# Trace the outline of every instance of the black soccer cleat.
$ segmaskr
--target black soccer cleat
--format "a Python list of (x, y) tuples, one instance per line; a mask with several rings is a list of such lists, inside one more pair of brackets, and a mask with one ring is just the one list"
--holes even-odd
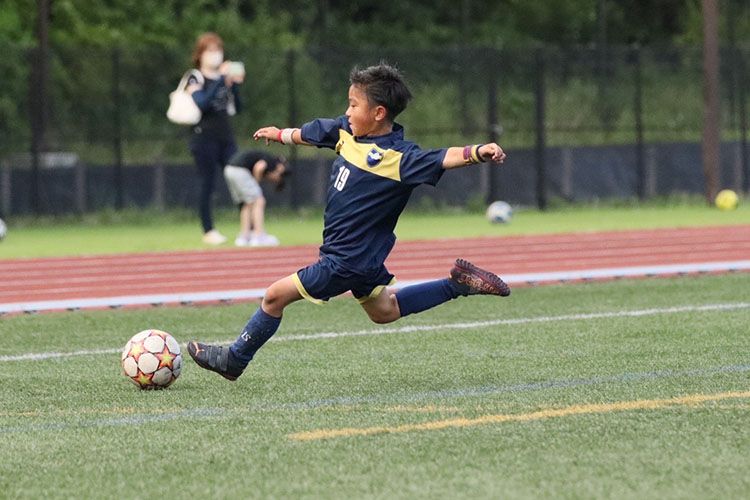
[(235, 359), (230, 350), (229, 347), (204, 344), (193, 341), (188, 343), (188, 352), (191, 357), (200, 367), (217, 373), (230, 381), (234, 381), (243, 373), (244, 368), (239, 361)]
[(450, 272), (450, 279), (458, 285), (462, 290), (464, 295), (496, 295), (505, 297), (510, 295), (511, 291), (510, 287), (498, 276), (490, 272), (477, 267), (464, 259), (457, 259), (453, 267)]

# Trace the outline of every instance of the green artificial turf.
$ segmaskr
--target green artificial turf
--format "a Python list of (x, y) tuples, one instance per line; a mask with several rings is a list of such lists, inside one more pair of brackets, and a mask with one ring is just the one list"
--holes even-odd
[[(8, 498), (142, 498), (158, 495), (218, 498), (742, 498), (750, 488), (749, 363), (750, 274), (633, 280), (516, 289), (510, 298), (466, 297), (389, 325), (371, 325), (354, 300), (342, 297), (323, 307), (301, 302), (288, 307), (280, 330), (234, 384), (186, 360), (182, 376), (167, 391), (138, 391), (119, 372), (119, 350), (131, 335), (149, 327), (169, 331), (179, 340), (232, 341), (255, 308), (255, 304), (25, 315), (0, 318), (0, 448), (0, 492)], [(301, 441), (294, 436), (322, 430), (339, 431), (342, 436)]]

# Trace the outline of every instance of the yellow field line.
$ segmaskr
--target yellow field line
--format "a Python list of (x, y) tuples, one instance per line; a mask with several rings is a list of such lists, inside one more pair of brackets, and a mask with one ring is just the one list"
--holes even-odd
[(598, 404), (577, 405), (556, 409), (549, 409), (519, 414), (503, 414), (487, 415), (475, 418), (458, 418), (395, 426), (383, 426), (360, 428), (322, 429), (295, 433), (287, 435), (289, 439), (297, 441), (311, 441), (336, 438), (412, 432), (417, 431), (432, 431), (450, 428), (460, 428), (483, 425), (510, 422), (522, 422), (578, 415), (585, 415), (624, 411), (661, 409), (676, 406), (693, 405), (707, 402), (734, 399), (750, 398), (750, 391), (743, 392), (727, 392), (715, 394), (697, 394), (667, 399), (637, 400)]

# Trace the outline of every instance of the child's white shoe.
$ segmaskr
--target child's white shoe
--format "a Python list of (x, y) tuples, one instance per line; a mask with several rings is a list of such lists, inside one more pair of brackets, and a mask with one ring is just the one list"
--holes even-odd
[(251, 239), (243, 236), (238, 236), (235, 240), (235, 246), (240, 247), (244, 247), (251, 246)]
[(215, 229), (212, 229), (204, 234), (202, 239), (203, 243), (214, 245), (220, 245), (226, 242), (227, 238)]
[(250, 245), (255, 247), (266, 246), (278, 246), (279, 242), (278, 238), (269, 234), (264, 233), (252, 236), (250, 241)]

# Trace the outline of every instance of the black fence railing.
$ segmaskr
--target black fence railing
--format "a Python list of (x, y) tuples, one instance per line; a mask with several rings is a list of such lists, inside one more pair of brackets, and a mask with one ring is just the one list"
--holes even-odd
[[(701, 48), (692, 47), (523, 48), (449, 47), (427, 50), (325, 48), (285, 52), (247, 47), (226, 47), (227, 57), (244, 62), (249, 75), (241, 91), (246, 110), (232, 120), (240, 147), (258, 147), (249, 136), (261, 124), (298, 125), (314, 117), (342, 115), (346, 106), (349, 69), (386, 60), (401, 67), (416, 97), (400, 118), (409, 138), (427, 148), (497, 140), (512, 156), (524, 158), (524, 175), (506, 174), (504, 170), (483, 168), (463, 200), (447, 200), (460, 203), (471, 197), (487, 200), (505, 196), (544, 207), (549, 196), (576, 199), (598, 196), (637, 196), (643, 198), (664, 192), (657, 179), (670, 177), (658, 148), (684, 144), (687, 152), (700, 142), (703, 109)], [(34, 68), (40, 65), (37, 52), (6, 46), (0, 67), (0, 195), (0, 214), (21, 211), (60, 212), (147, 203), (142, 196), (129, 194), (128, 168), (192, 168), (184, 131), (164, 118), (169, 95), (188, 66), (188, 52), (170, 49), (53, 47), (46, 60), (48, 81), (40, 93)], [(748, 192), (747, 95), (750, 90), (750, 45), (722, 49), (721, 136), (726, 149), (722, 165), (722, 184)], [(325, 166), (326, 153), (299, 147), (290, 154), (294, 163)], [(294, 205), (321, 202), (313, 194), (321, 189), (306, 190), (299, 179), (284, 201)], [(628, 173), (623, 189), (601, 192), (586, 187), (600, 184), (620, 171)], [(701, 180), (700, 154), (683, 156), (688, 165), (679, 166)], [(87, 172), (97, 170), (97, 201), (81, 189), (91, 189)], [(77, 168), (78, 174), (47, 174), (52, 169)], [(151, 203), (176, 197), (163, 193), (155, 193)], [(188, 200), (193, 188), (182, 186), (188, 194), (176, 198)], [(66, 190), (65, 202), (54, 194)], [(66, 186), (54, 185), (67, 177)]]

